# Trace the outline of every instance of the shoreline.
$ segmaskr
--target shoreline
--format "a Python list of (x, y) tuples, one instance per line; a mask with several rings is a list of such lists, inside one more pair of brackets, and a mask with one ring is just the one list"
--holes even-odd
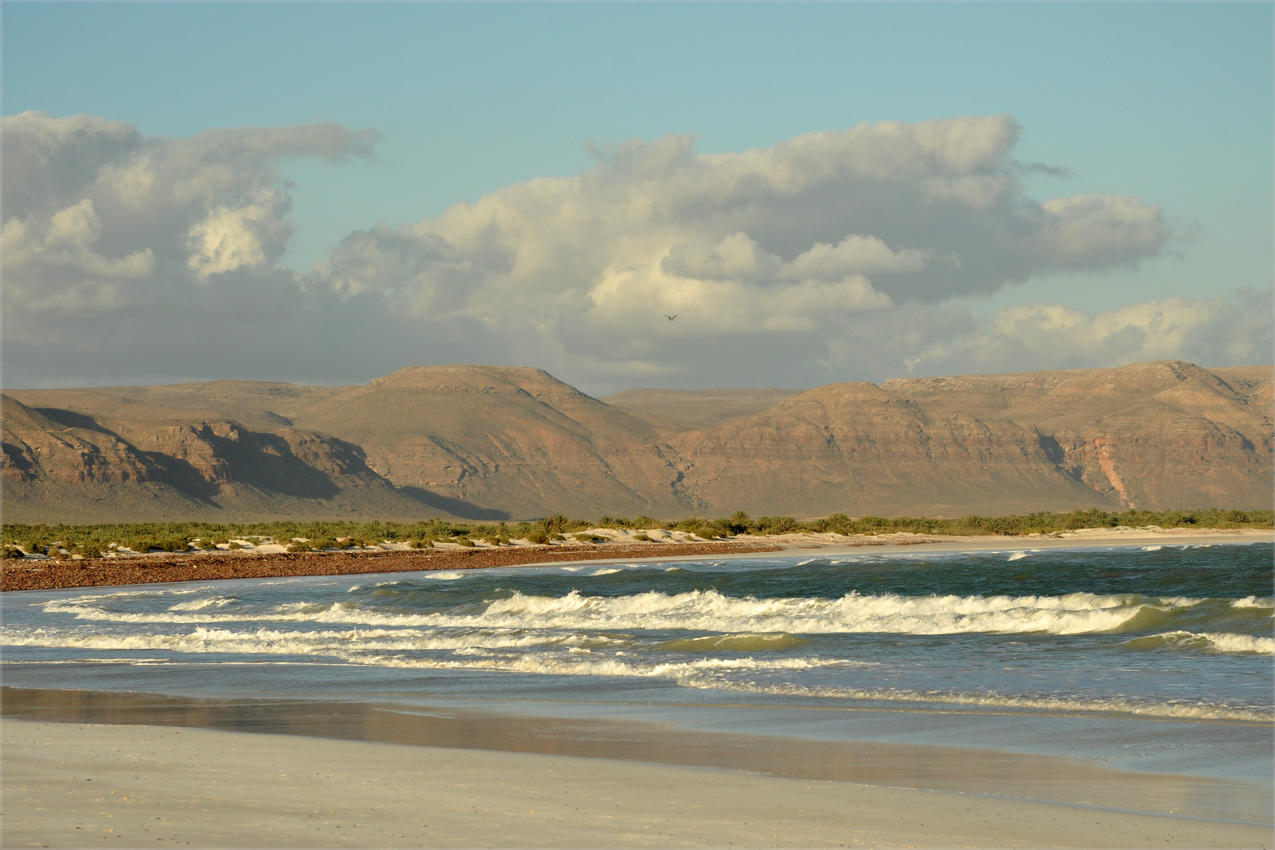
[(701, 544), (663, 543), (647, 544), (485, 547), (447, 549), (307, 552), (154, 554), (101, 558), (67, 559), (5, 559), (0, 567), (0, 591), (47, 590), (81, 587), (254, 578), (368, 574), (396, 572), (481, 569), (618, 558), (685, 557), (776, 552), (782, 547), (714, 542)]
[[(196, 686), (197, 696), (163, 696), (164, 668), (157, 678), (71, 677), (92, 690), (5, 686), (0, 692), (5, 823), (0, 846), (147, 846), (174, 843), (211, 847), (665, 847), (954, 847), (1275, 847), (1269, 773), (1269, 725), (1206, 720), (1207, 727), (1159, 718), (1110, 721), (974, 708), (978, 719), (885, 706), (835, 726), (843, 734), (829, 738), (819, 704), (776, 718), (747, 716), (731, 702), (694, 703), (699, 715), (655, 711), (639, 691), (623, 709), (598, 713), (507, 703), (450, 694), (417, 678), (392, 700), (385, 680), (370, 689), (318, 689), (311, 698), (253, 686), (257, 673), (229, 688)], [(809, 536), (740, 540), (709, 556), (705, 544), (688, 544), (692, 554), (673, 554), (673, 544), (646, 545), (638, 558), (618, 545), (437, 551), (481, 569), (482, 556), (539, 556), (535, 564), (783, 557), (785, 562), (881, 563), (876, 554), (916, 553), (919, 563), (945, 564), (926, 552), (984, 551), (989, 566), (1034, 551), (1068, 548), (1095, 552), (1256, 542), (1244, 556), (1265, 562), (1272, 532), (1176, 532), (1128, 529), (1053, 537), (979, 537), (895, 536), (870, 543)], [(382, 572), (388, 560), (422, 570), (416, 552), (348, 553), (354, 566)], [(1227, 772), (1208, 769), (1218, 752), (1251, 758), (1253, 767)], [(1154, 748), (1179, 738), (1212, 742), (1167, 759)], [(234, 564), (304, 561), (305, 556), (225, 555)], [(341, 552), (309, 555), (309, 566), (334, 574)], [(153, 572), (164, 556), (113, 559)], [(59, 596), (7, 597), (14, 611)], [(1146, 760), (1107, 758), (1108, 752), (1147, 752)]]
[[(130, 847), (175, 843), (212, 847), (298, 847), (759, 847), (871, 846), (876, 847), (1271, 847), (1271, 826), (965, 792), (773, 776), (744, 771), (567, 756), (334, 740), (316, 742), (292, 736), (182, 728), (3, 721), (5, 825), (3, 846)], [(1173, 788), (1165, 788), (1165, 803), (1178, 798)], [(1048, 762), (1036, 761), (1033, 766), (1048, 775)], [(1074, 783), (1076, 794), (1090, 789)]]
[(85, 587), (252, 578), (362, 574), (548, 565), (569, 562), (656, 561), (673, 558), (736, 557), (775, 554), (789, 556), (807, 553), (829, 556), (898, 551), (938, 552), (1025, 549), (1275, 542), (1275, 531), (1268, 529), (1089, 529), (1046, 535), (998, 536), (962, 536), (901, 533), (867, 536), (807, 533), (767, 536), (740, 535), (729, 540), (554, 545), (312, 552), (303, 553), (271, 552), (166, 553), (81, 559), (7, 558), (0, 565), (0, 591), (54, 590)]
[[(1174, 816), (1270, 826), (1275, 820), (1269, 785), (1260, 779), (1213, 776), (1170, 770), (1146, 770), (1099, 763), (1063, 753), (1029, 752), (954, 741), (876, 741), (872, 737), (839, 739), (809, 738), (782, 732), (751, 732), (670, 725), (667, 721), (608, 716), (556, 716), (463, 704), (408, 703), (332, 697), (194, 696), (139, 692), (0, 686), (0, 721), (209, 730), (234, 733), (279, 735), (291, 738), (559, 756), (693, 768), (735, 770), (783, 778), (977, 794), (1062, 805), (1095, 806), (1094, 795), (1101, 793), (1103, 808), (1158, 815), (1166, 797), (1175, 798)], [(880, 709), (880, 714), (906, 716), (907, 708)]]

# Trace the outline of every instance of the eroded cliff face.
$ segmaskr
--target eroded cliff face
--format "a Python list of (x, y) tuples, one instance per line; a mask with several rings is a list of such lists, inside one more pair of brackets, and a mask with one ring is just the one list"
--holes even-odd
[(1059, 470), (1118, 506), (1153, 509), (1188, 507), (1270, 506), (1272, 495), (1272, 438), (1271, 369), (1242, 369), (1229, 383), (1220, 375), (1187, 362), (1167, 361), (1109, 369), (885, 382), (885, 390), (916, 400), (934, 411), (962, 410), (997, 421), (1029, 423), (1041, 433), (1052, 460)]
[(162, 469), (150, 458), (110, 431), (72, 419), (65, 421), (55, 420), (6, 396), (2, 405), (4, 463), (2, 473), (4, 483), (43, 481), (65, 484), (144, 482), (162, 475)]
[(230, 421), (205, 421), (176, 425), (145, 421), (96, 420), (79, 411), (33, 410), (6, 396), (4, 430), (4, 508), (7, 521), (118, 521), (205, 516), (280, 516), (315, 511), (320, 516), (352, 508), (350, 496), (362, 497), (370, 511), (384, 506), (407, 512), (423, 507), (367, 467), (360, 448), (330, 436), (284, 426), (276, 432), (257, 432)]
[(235, 382), (159, 387), (10, 392), (3, 407), (3, 497), (8, 521), (98, 521), (180, 517), (307, 516), (526, 518), (561, 512), (580, 517), (726, 515), (740, 509), (756, 515), (1004, 513), (1099, 506), (1112, 508), (1269, 507), (1272, 499), (1272, 385), (1270, 368), (1203, 369), (1188, 363), (1165, 362), (1106, 369), (835, 384), (806, 391), (633, 391), (608, 405), (534, 369), (478, 366), (416, 367), (356, 387), (311, 387)]
[(1008, 512), (1030, 503), (1038, 510), (1106, 504), (1106, 500), (1057, 468), (1036, 430), (1020, 423), (982, 419), (961, 411), (937, 411), (869, 384), (847, 384), (820, 388), (784, 401), (764, 413), (678, 436), (672, 443), (688, 461), (687, 488), (712, 505), (736, 504), (749, 513), (773, 513), (777, 504), (791, 505), (786, 514), (831, 513), (830, 506), (851, 514)]

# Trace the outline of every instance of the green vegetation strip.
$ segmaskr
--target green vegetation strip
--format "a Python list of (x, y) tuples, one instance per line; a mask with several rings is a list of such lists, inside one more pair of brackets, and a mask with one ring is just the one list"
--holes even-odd
[(1113, 512), (1093, 509), (1059, 513), (1042, 513), (996, 517), (969, 516), (956, 519), (905, 517), (849, 517), (843, 514), (805, 521), (787, 517), (751, 517), (741, 511), (730, 517), (712, 520), (694, 517), (666, 523), (646, 516), (628, 519), (605, 516), (594, 522), (559, 515), (516, 523), (466, 523), (432, 519), (415, 522), (365, 522), (303, 521), (230, 524), (183, 522), (88, 525), (3, 525), (3, 557), (39, 554), (55, 557), (98, 557), (122, 549), (132, 552), (178, 552), (240, 548), (240, 541), (273, 541), (295, 551), (346, 550), (393, 543), (415, 548), (431, 548), (436, 541), (474, 547), (477, 540), (493, 545), (508, 545), (513, 538), (538, 543), (570, 539), (582, 542), (602, 542), (607, 538), (587, 533), (593, 529), (618, 529), (633, 532), (661, 529), (687, 532), (705, 539), (729, 538), (739, 534), (766, 535), (809, 532), (860, 535), (907, 533), (966, 536), (1044, 534), (1090, 528), (1140, 527), (1183, 528), (1272, 528), (1273, 512), (1212, 509), (1194, 510)]

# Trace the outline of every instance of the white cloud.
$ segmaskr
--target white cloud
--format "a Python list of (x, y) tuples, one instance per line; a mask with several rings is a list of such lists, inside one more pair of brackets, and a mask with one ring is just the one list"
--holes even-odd
[[(1232, 300), (1163, 302), (1092, 314), (1047, 305), (1009, 310), (982, 326), (952, 300), (1007, 288), (1036, 275), (1126, 267), (1162, 253), (1171, 235), (1159, 208), (1138, 198), (1097, 194), (1039, 200), (1026, 196), (1013, 155), (1019, 129), (1009, 116), (965, 117), (908, 124), (889, 122), (803, 135), (768, 148), (701, 155), (691, 137), (675, 136), (592, 149), (597, 162), (578, 176), (530, 179), (404, 227), (382, 223), (347, 235), (324, 261), (302, 275), (280, 264), (291, 232), (289, 187), (278, 166), (287, 157), (345, 158), (371, 156), (376, 136), (328, 124), (216, 130), (185, 139), (147, 138), (125, 123), (26, 113), (3, 118), (3, 267), (6, 379), (40, 383), (83, 373), (104, 381), (244, 377), (321, 381), (362, 380), (413, 363), (473, 361), (536, 365), (591, 388), (621, 389), (636, 380), (674, 385), (804, 384), (932, 370), (1000, 369), (1210, 353), (1236, 363), (1270, 358), (1216, 332), (1225, 323), (1250, 319)], [(330, 343), (336, 336), (364, 340), (353, 352)], [(1266, 339), (1259, 316), (1244, 339)]]
[(271, 275), (290, 235), (290, 201), (276, 163), (286, 157), (315, 156), (333, 159), (370, 154), (374, 136), (328, 125), (213, 131), (187, 139), (146, 138), (127, 124), (86, 116), (59, 118), (36, 111), (4, 117), (2, 137), (5, 314), (11, 329), (36, 324), (53, 326), (73, 315), (129, 308), (169, 322), (185, 306), (181, 291), (212, 276), (246, 268), (261, 271), (276, 286), (284, 280)]
[(783, 265), (782, 274), (787, 277), (828, 279), (840, 277), (847, 274), (866, 274), (900, 272), (920, 272), (925, 266), (924, 252), (914, 249), (893, 251), (881, 240), (875, 237), (851, 234), (836, 245), (817, 243), (790, 263)]
[(1087, 311), (1058, 305), (1038, 304), (1003, 309), (982, 326), (934, 342), (906, 360), (909, 372), (930, 374), (1095, 367), (1164, 359), (1185, 359), (1205, 365), (1254, 364), (1270, 362), (1272, 351), (1272, 294), (1241, 290), (1232, 297), (1195, 300), (1179, 297), (1122, 306), (1103, 311)]
[(1046, 215), (1035, 247), (1042, 255), (1051, 257), (1059, 268), (1094, 269), (1135, 262), (1139, 255), (1148, 255), (1157, 252), (1167, 238), (1166, 228), (1158, 209), (1126, 196), (1084, 195), (1075, 197), (1050, 200), (1041, 205)]
[(261, 192), (256, 202), (237, 207), (217, 206), (190, 228), (188, 243), (191, 250), (186, 263), (201, 279), (246, 267), (259, 268), (279, 258), (290, 231), (286, 215), (288, 205), (285, 197), (277, 191)]
[(583, 303), (591, 306), (586, 320), (606, 324), (613, 335), (647, 331), (634, 315), (678, 311), (683, 326), (708, 334), (829, 329), (858, 311), (993, 291), (1040, 273), (1133, 264), (1158, 253), (1169, 235), (1159, 209), (1135, 199), (1096, 195), (1038, 203), (1023, 195), (1011, 153), (1019, 129), (1007, 115), (904, 123), (863, 124), (850, 130), (811, 133), (769, 148), (734, 153), (696, 154), (692, 138), (675, 136), (595, 150), (596, 167), (576, 177), (541, 179), (511, 186), (394, 232), (382, 228), (345, 243), (309, 277), (309, 286), (341, 292), (413, 292), (416, 315), (463, 314), (509, 335), (528, 317), (577, 316)]
[(702, 246), (679, 244), (672, 246), (660, 262), (660, 270), (674, 276), (712, 280), (747, 279), (755, 280), (775, 277), (783, 265), (782, 260), (775, 255), (760, 249), (756, 242), (745, 233), (739, 232), (726, 237), (712, 246)]

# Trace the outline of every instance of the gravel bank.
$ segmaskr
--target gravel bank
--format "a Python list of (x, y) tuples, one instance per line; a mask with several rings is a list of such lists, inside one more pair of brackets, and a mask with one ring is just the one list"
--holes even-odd
[(74, 587), (310, 575), (336, 575), (425, 570), (457, 570), (528, 565), (553, 562), (610, 559), (637, 559), (663, 557), (704, 557), (716, 555), (779, 551), (782, 546), (714, 541), (701, 543), (585, 544), (555, 547), (512, 547), (441, 550), (259, 554), (248, 553), (146, 555), (83, 559), (5, 559), (0, 567), (0, 591), (45, 590)]

